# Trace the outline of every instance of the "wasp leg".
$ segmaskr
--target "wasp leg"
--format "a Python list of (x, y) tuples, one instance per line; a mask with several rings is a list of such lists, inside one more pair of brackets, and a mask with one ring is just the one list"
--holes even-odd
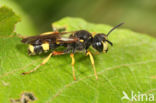
[(70, 56), (72, 60), (72, 64), (71, 62), (72, 66), (73, 78), (75, 80), (76, 80), (75, 71), (75, 66), (74, 68), (75, 60), (73, 52), (72, 54), (71, 52)]
[(94, 71), (94, 74), (96, 78), (97, 80), (98, 78), (96, 71), (95, 64), (94, 63), (94, 59), (90, 51), (87, 51), (87, 55), (89, 55), (92, 66)]
[(43, 60), (41, 64), (37, 65), (35, 68), (28, 72), (24, 72), (22, 73), (23, 75), (33, 73), (31, 72), (35, 72), (38, 68), (46, 63), (47, 63), (51, 56), (60, 55), (64, 54), (64, 52), (58, 52), (54, 51), (47, 56), (49, 57), (47, 57)]

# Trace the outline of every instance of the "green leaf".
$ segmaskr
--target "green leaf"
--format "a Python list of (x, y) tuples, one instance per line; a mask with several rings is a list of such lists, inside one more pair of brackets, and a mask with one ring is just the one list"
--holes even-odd
[(17, 15), (16, 16), (14, 12), (6, 7), (2, 6), (4, 7), (0, 7), (0, 35), (8, 35), (12, 33), (14, 29), (15, 24), (20, 21), (20, 19)]
[[(20, 5), (16, 4), (14, 0), (1, 0), (0, 3), (0, 8), (2, 5), (2, 8), (5, 4), (6, 7), (9, 7), (9, 9), (13, 9), (9, 11), (12, 12), (14, 14), (12, 11), (13, 10), (16, 14), (17, 15), (21, 18), (20, 23), (19, 21), (16, 25), (16, 28), (13, 28), (16, 30), (13, 30), (17, 32), (16, 33), (23, 35), (33, 35), (37, 34), (36, 29), (34, 26), (34, 25), (30, 17), (23, 11), (22, 12), (22, 7), (21, 9)], [(7, 13), (6, 11), (5, 13)], [(7, 22), (6, 24), (8, 24)]]
[[(113, 103), (128, 102), (128, 100), (120, 100), (123, 96), (123, 91), (126, 92), (129, 97), (131, 96), (131, 92), (133, 91), (138, 94), (138, 93), (152, 94), (156, 93), (156, 69), (155, 71), (156, 63), (156, 39), (148, 36), (144, 34), (137, 33), (130, 30), (124, 29), (117, 29), (110, 34), (109, 40), (113, 42), (114, 46), (109, 48), (108, 54), (102, 53), (97, 55), (92, 48), (95, 61), (95, 65), (97, 69), (98, 76), (98, 80), (95, 79), (92, 67), (89, 58), (83, 53), (79, 53), (75, 54), (76, 65), (75, 63), (77, 81), (73, 81), (72, 74), (71, 60), (69, 54), (58, 56), (52, 57), (47, 64), (41, 66), (39, 70), (29, 75), (21, 75), (22, 72), (32, 70), (36, 66), (42, 62), (43, 58), (49, 54), (37, 56), (28, 56), (27, 51), (27, 46), (19, 41), (22, 39), (15, 37), (10, 37), (0, 38), (0, 101), (3, 103), (8, 103), (11, 99), (15, 99), (20, 98), (23, 92), (28, 92), (32, 93), (36, 98), (35, 103), (96, 103)], [(68, 17), (54, 23), (54, 26), (59, 27), (63, 26), (67, 27), (67, 31), (72, 31), (84, 29), (93, 32), (102, 33), (106, 33), (113, 27), (108, 25), (100, 24), (95, 24), (89, 23), (79, 18), (70, 18)], [(8, 25), (6, 29), (7, 31), (11, 25)]]

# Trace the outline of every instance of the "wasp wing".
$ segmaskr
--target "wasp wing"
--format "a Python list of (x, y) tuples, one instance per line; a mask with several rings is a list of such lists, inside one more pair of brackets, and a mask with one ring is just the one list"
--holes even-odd
[(78, 41), (78, 38), (74, 37), (67, 38), (63, 37), (60, 38), (56, 40), (56, 41), (60, 43), (73, 43)]
[(74, 42), (78, 39), (74, 38), (64, 38), (60, 36), (62, 35), (72, 33), (74, 32), (60, 32), (62, 33), (56, 32), (48, 32), (44, 33), (40, 34), (42, 35), (35, 36), (31, 36), (23, 39), (20, 41), (26, 44), (41, 44), (45, 42), (54, 43), (56, 43), (56, 41), (62, 43), (69, 43)]
[(53, 32), (49, 31), (51, 32), (46, 32), (39, 34), (42, 35), (53, 35), (57, 34), (60, 35), (69, 34), (70, 33), (70, 34), (75, 32), (76, 31), (73, 32)]
[(56, 39), (59, 38), (60, 38), (60, 36), (56, 34), (50, 35), (52, 34), (48, 35), (45, 35), (33, 36), (22, 39), (21, 41), (26, 44), (40, 44), (46, 41), (49, 42), (47, 41), (51, 42), (50, 41), (56, 42)]

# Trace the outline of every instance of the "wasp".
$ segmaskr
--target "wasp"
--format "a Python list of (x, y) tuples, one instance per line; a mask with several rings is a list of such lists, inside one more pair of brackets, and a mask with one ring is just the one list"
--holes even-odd
[[(28, 54), (31, 55), (35, 55), (43, 53), (51, 50), (52, 52), (43, 60), (41, 64), (38, 65), (33, 69), (31, 71), (22, 73), (23, 74), (28, 74), (33, 72), (37, 70), (40, 66), (45, 64), (46, 63), (47, 63), (51, 56), (62, 55), (66, 54), (70, 54), (72, 61), (71, 66), (72, 64), (73, 79), (76, 80), (75, 69), (74, 64), (75, 66), (75, 61), (74, 54), (78, 52), (84, 52), (88, 57), (89, 55), (90, 59), (94, 72), (96, 79), (98, 79), (98, 78), (94, 62), (94, 59), (92, 53), (88, 50), (91, 45), (96, 51), (101, 52), (107, 53), (108, 49), (108, 45), (109, 43), (112, 47), (113, 43), (110, 41), (108, 39), (109, 34), (115, 29), (122, 25), (124, 23), (120, 23), (111, 29), (107, 34), (101, 33), (94, 33), (94, 34), (89, 32), (85, 30), (80, 30), (72, 32), (58, 32), (56, 29), (54, 32), (49, 32), (43, 33), (37, 36), (32, 36), (25, 38), (21, 40), (22, 42), (29, 45), (28, 48)], [(57, 48), (61, 46), (65, 47), (64, 48), (64, 49), (60, 51), (56, 51)], [(70, 36), (68, 37), (63, 37), (62, 35), (68, 34), (70, 33)]]

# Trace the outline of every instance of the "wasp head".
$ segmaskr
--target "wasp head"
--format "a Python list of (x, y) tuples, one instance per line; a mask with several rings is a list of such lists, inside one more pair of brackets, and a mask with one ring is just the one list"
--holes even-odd
[(112, 42), (108, 40), (108, 35), (115, 29), (123, 24), (124, 23), (121, 23), (117, 25), (108, 32), (107, 34), (101, 33), (96, 34), (93, 39), (92, 44), (93, 48), (100, 52), (107, 52), (108, 50), (108, 45), (109, 43), (112, 47), (113, 43)]
[(93, 48), (95, 48), (97, 51), (102, 52), (107, 52), (108, 50), (108, 44), (113, 45), (111, 41), (109, 41), (107, 35), (102, 33), (98, 33), (100, 34), (97, 34), (94, 36), (92, 44)]

